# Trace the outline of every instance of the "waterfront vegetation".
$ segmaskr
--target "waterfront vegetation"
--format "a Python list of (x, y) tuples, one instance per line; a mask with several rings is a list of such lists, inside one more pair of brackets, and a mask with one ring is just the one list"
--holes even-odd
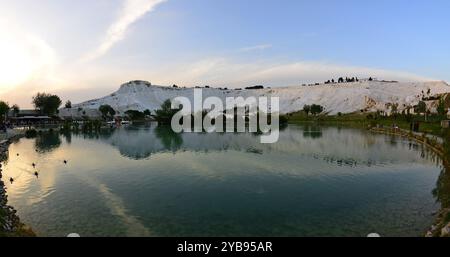
[(287, 115), (290, 124), (315, 123), (326, 125), (336, 125), (360, 128), (365, 128), (377, 126), (390, 127), (395, 126), (402, 129), (409, 130), (411, 129), (411, 124), (415, 122), (419, 122), (419, 130), (418, 132), (431, 134), (441, 136), (442, 130), (441, 121), (447, 118), (446, 116), (437, 114), (429, 115), (426, 119), (424, 115), (415, 115), (397, 114), (389, 116), (382, 115), (379, 113), (356, 113), (329, 115), (323, 114), (312, 116), (307, 114), (303, 111), (299, 112), (293, 113)]

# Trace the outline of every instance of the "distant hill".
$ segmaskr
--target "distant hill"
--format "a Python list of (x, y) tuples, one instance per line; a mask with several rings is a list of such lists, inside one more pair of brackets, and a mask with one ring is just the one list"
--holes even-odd
[[(302, 110), (304, 105), (318, 104), (325, 107), (325, 111), (331, 114), (343, 113), (384, 111), (388, 112), (393, 104), (398, 104), (398, 112), (418, 104), (418, 102), (425, 99), (431, 109), (436, 105), (435, 100), (438, 96), (450, 92), (450, 86), (446, 83), (441, 81), (433, 82), (397, 82), (375, 81), (362, 81), (358, 82), (307, 86), (300, 86), (276, 88), (235, 90), (231, 89), (203, 88), (203, 97), (216, 96), (224, 100), (228, 97), (269, 96), (280, 97), (280, 108), (282, 113), (290, 113)], [(193, 88), (185, 88), (156, 86), (144, 81), (132, 81), (121, 86), (119, 90), (105, 97), (74, 105), (71, 109), (60, 109), (60, 115), (66, 117), (99, 116), (98, 108), (102, 105), (110, 105), (121, 114), (129, 110), (143, 111), (147, 109), (151, 111), (157, 110), (164, 101), (179, 96), (184, 96), (193, 100)]]

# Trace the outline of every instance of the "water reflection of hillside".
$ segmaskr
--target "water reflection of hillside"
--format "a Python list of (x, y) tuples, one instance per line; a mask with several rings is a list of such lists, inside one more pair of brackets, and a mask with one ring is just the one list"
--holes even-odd
[(269, 154), (273, 152), (290, 154), (294, 153), (300, 157), (310, 157), (341, 166), (349, 166), (364, 165), (369, 166), (387, 163), (398, 163), (421, 162), (440, 164), (440, 159), (432, 151), (428, 151), (424, 146), (388, 136), (371, 134), (361, 130), (308, 126), (304, 127), (292, 126), (281, 132), (279, 142), (275, 144), (261, 144), (259, 135), (255, 134), (225, 133), (191, 133), (177, 134), (163, 127), (153, 126), (149, 127), (132, 127), (120, 129), (106, 133), (90, 135), (77, 135), (87, 139), (98, 140), (111, 145), (119, 150), (123, 156), (133, 159), (144, 159), (158, 153), (183, 151), (200, 152), (239, 151), (245, 154)]

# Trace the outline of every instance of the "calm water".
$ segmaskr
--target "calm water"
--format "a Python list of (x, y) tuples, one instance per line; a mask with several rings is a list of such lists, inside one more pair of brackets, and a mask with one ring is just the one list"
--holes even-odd
[[(260, 145), (258, 136), (247, 134), (189, 134), (175, 135), (157, 127), (132, 127), (92, 136), (45, 134), (35, 139), (22, 139), (10, 146), (9, 160), (5, 164), (3, 180), (14, 178), (16, 182), (7, 185), (10, 204), (16, 208), (21, 218), (41, 236), (64, 236), (74, 231), (84, 236), (365, 236), (372, 231), (387, 236), (421, 236), (434, 220), (432, 213), (439, 207), (432, 193), (441, 170), (439, 160), (420, 146), (404, 140), (353, 129), (289, 126), (281, 135), (279, 143), (271, 145)], [(33, 162), (37, 164), (38, 178), (34, 175)]]

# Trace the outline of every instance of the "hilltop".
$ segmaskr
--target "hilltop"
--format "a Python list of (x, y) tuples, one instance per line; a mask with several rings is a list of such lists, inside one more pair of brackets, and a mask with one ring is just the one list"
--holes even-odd
[[(435, 108), (436, 102), (440, 95), (450, 92), (450, 86), (443, 81), (425, 82), (366, 81), (356, 82), (298, 86), (274, 88), (236, 89), (203, 88), (203, 97), (216, 96), (224, 100), (228, 97), (238, 97), (261, 96), (280, 97), (280, 105), (281, 113), (292, 113), (302, 110), (304, 105), (317, 104), (324, 106), (327, 113), (331, 115), (339, 113), (370, 112), (381, 111), (390, 112), (391, 106), (395, 104), (399, 112), (417, 105), (420, 101), (425, 100), (431, 109)], [(101, 105), (111, 105), (120, 115), (129, 110), (143, 111), (147, 110), (156, 111), (164, 101), (179, 96), (184, 96), (193, 99), (193, 88), (185, 88), (157, 86), (145, 81), (132, 81), (122, 85), (119, 90), (105, 97), (73, 105), (71, 109), (60, 109), (60, 115), (64, 117), (99, 116), (100, 114), (98, 110)]]

